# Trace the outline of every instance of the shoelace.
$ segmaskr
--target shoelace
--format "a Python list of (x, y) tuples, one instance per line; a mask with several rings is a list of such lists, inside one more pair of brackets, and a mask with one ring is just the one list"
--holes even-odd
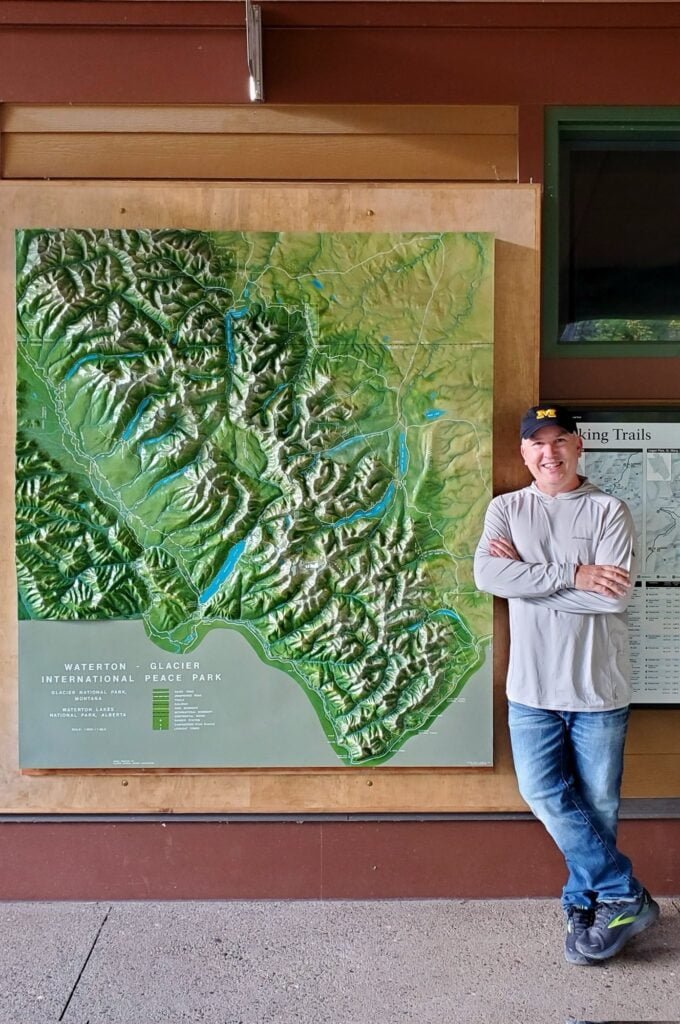
[(586, 929), (590, 926), (592, 919), (592, 911), (579, 907), (572, 907), (569, 912), (572, 919), (575, 931), (577, 930)]
[(608, 922), (619, 914), (631, 909), (636, 905), (632, 903), (624, 901), (620, 902), (603, 903), (598, 905), (596, 909), (592, 927), (596, 928), (606, 926)]

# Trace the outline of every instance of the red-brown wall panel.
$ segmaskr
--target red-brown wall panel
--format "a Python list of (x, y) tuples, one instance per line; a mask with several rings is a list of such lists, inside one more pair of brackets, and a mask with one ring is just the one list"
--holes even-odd
[[(264, 72), (266, 100), (271, 103), (303, 103), (664, 104), (680, 103), (677, 58), (680, 47), (680, 5), (650, 4), (648, 21), (641, 14), (645, 4), (464, 4), (455, 18), (456, 5), (288, 4), (263, 14), (278, 23), (264, 30)], [(140, 4), (135, 16), (135, 4), (79, 4), (81, 25), (72, 13), (67, 24), (59, 25), (36, 15), (36, 5), (23, 3), (24, 23), (17, 17), (0, 19), (0, 101), (18, 102), (143, 103), (237, 103), (246, 101), (245, 31), (234, 15), (233, 4), (223, 5), (224, 17), (218, 18), (219, 5), (197, 4), (194, 19), (189, 4)], [(87, 12), (98, 7), (110, 8), (109, 24), (88, 24)], [(326, 24), (300, 23), (301, 17), (326, 6)], [(361, 18), (364, 6), (383, 12), (380, 17)], [(602, 23), (601, 8), (609, 8), (610, 24)], [(420, 24), (405, 24), (418, 12)], [(348, 11), (354, 11), (354, 24), (348, 24)], [(74, 5), (54, 4), (54, 8), (72, 9)], [(151, 12), (165, 7), (165, 18)], [(147, 12), (145, 25), (140, 16), (142, 7)], [(429, 24), (423, 8), (432, 9)], [(345, 18), (333, 18), (338, 7)], [(399, 12), (410, 7), (408, 19)]]
[(0, 101), (38, 103), (242, 103), (248, 101), (245, 38), (243, 30), (206, 28), (146, 28), (126, 29), (115, 26), (96, 28), (0, 28)]
[[(424, 26), (562, 28), (572, 27), (597, 28), (617, 26), (633, 28), (679, 26), (680, 14), (676, 0), (416, 0), (325, 0), (260, 0), (264, 26), (270, 27), (420, 27)], [(0, 24), (31, 25), (229, 25), (244, 26), (244, 0), (1, 0)]]
[(540, 371), (540, 391), (543, 399), (593, 405), (604, 400), (614, 403), (637, 405), (652, 404), (660, 402), (680, 404), (680, 359), (668, 357), (645, 358), (636, 357), (623, 359), (595, 358), (564, 358), (542, 359)]
[[(312, 822), (22, 823), (0, 824), (0, 899), (284, 899), (466, 898), (541, 897), (558, 895), (565, 877), (561, 859), (543, 828), (532, 820), (368, 822), (354, 821)], [(680, 820), (621, 822), (620, 846), (633, 859), (638, 876), (657, 896), (680, 893)]]
[(300, 102), (302, 89), (309, 102), (439, 103), (484, 104), (667, 104), (680, 102), (680, 84), (677, 71), (680, 48), (680, 29), (625, 29), (451, 29), (431, 28), (409, 29), (337, 30), (301, 29), (294, 32), (272, 31), (265, 36), (264, 66), (267, 95), (272, 102), (289, 103)]

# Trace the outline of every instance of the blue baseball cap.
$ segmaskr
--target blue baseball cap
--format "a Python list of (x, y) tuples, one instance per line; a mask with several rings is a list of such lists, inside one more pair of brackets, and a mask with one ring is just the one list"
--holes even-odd
[(570, 433), (578, 433), (578, 427), (572, 414), (565, 408), (558, 405), (533, 406), (522, 416), (520, 427), (520, 438), (525, 439), (530, 437), (543, 426), (555, 425)]

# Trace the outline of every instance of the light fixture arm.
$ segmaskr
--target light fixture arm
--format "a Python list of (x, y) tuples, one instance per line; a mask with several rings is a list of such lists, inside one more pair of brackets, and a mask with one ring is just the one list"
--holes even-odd
[(264, 102), (262, 59), (262, 29), (261, 6), (257, 4), (253, 4), (251, 0), (245, 0), (246, 16), (246, 33), (247, 61), (249, 77), (249, 94), (251, 102)]

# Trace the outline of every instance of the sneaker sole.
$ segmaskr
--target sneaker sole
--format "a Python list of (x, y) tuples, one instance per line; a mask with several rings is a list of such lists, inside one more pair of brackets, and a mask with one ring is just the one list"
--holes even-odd
[[(629, 926), (625, 932), (621, 934), (617, 942), (605, 950), (589, 953), (587, 959), (598, 961), (607, 959), (616, 955), (631, 938), (645, 930), (656, 922), (659, 916), (659, 906), (655, 904), (649, 907), (647, 913)], [(587, 954), (581, 954), (585, 957)]]
[(568, 964), (582, 966), (593, 966), (597, 961), (575, 951), (573, 954), (567, 954), (565, 950), (565, 959)]

